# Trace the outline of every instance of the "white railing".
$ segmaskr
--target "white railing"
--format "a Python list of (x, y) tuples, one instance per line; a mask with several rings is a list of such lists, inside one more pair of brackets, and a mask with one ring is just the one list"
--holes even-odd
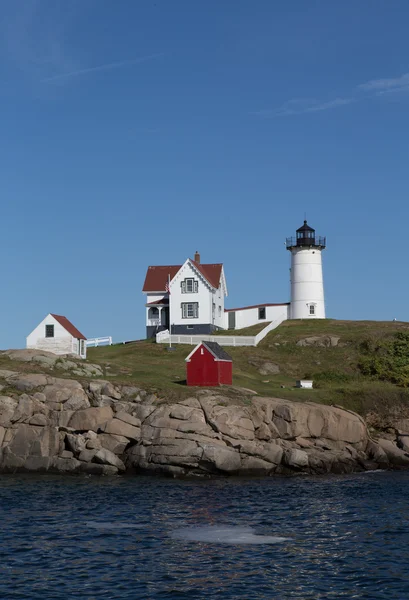
[(162, 331), (157, 333), (156, 336), (156, 342), (159, 343), (164, 343), (168, 341), (169, 341), (169, 330), (164, 330)]
[(86, 342), (86, 346), (89, 347), (97, 347), (100, 345), (106, 344), (108, 345), (112, 345), (112, 339), (111, 335), (106, 337), (102, 337), (87, 339)]
[(216, 335), (174, 335), (176, 334), (169, 335), (169, 330), (167, 330), (160, 332), (156, 335), (156, 343), (164, 343), (183, 344), (196, 345), (203, 341), (211, 341), (216, 342), (222, 346), (257, 346), (262, 339), (271, 331), (280, 325), (283, 321), (287, 319), (287, 313), (284, 313), (272, 322), (255, 336), (244, 336)]
[(257, 346), (261, 340), (265, 338), (268, 333), (276, 328), (283, 322), (288, 319), (287, 312), (285, 312), (276, 319), (273, 321), (268, 325), (260, 332), (255, 336), (255, 345)]

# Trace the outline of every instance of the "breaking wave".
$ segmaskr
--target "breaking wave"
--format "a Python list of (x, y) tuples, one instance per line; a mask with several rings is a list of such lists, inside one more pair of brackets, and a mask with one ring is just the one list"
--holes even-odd
[(283, 543), (290, 538), (255, 534), (253, 529), (249, 527), (223, 526), (202, 526), (200, 527), (182, 528), (172, 532), (171, 537), (174, 539), (178, 539), (186, 541), (228, 544), (274, 544)]

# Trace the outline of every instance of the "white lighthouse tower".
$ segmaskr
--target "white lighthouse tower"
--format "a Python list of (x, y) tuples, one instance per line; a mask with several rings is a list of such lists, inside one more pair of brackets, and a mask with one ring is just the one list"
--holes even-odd
[(326, 238), (316, 236), (315, 230), (310, 227), (305, 219), (303, 226), (296, 231), (296, 237), (287, 238), (286, 247), (291, 253), (291, 298), (290, 315), (291, 319), (317, 318), (321, 319), (325, 318), (325, 308), (322, 263), (322, 252), (326, 246)]

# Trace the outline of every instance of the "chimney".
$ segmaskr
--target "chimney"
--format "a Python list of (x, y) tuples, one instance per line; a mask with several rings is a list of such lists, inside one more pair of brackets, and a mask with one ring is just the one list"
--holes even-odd
[(200, 255), (197, 250), (194, 256), (195, 263), (196, 262), (200, 264)]

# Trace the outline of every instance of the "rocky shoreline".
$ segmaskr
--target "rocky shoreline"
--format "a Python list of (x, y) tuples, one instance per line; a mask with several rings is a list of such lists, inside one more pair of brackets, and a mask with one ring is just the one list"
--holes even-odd
[(70, 375), (96, 377), (92, 380), (82, 381), (40, 373), (21, 372), (17, 370), (0, 370), (0, 472), (45, 472), (114, 475), (122, 473), (152, 473), (178, 477), (228, 475), (257, 476), (362, 472), (366, 470), (404, 468), (409, 466), (409, 421), (375, 439), (361, 416), (340, 407), (298, 402), (246, 394), (236, 404), (220, 390), (195, 390), (189, 398), (173, 403), (133, 386), (118, 386), (100, 378), (99, 366), (57, 358), (44, 352), (28, 351), (8, 351), (13, 367), (18, 360), (65, 371)]

